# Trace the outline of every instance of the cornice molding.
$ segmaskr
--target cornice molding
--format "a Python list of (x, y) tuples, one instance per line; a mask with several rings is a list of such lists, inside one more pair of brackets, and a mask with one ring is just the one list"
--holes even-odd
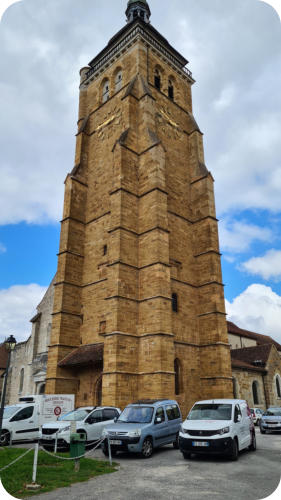
[(136, 41), (141, 39), (153, 49), (158, 51), (182, 77), (186, 79), (192, 84), (196, 81), (192, 77), (191, 71), (181, 64), (183, 63), (167, 47), (153, 36), (152, 33), (149, 33), (145, 26), (140, 23), (137, 23), (132, 26), (131, 30), (125, 32), (120, 38), (116, 44), (111, 47), (105, 48), (100, 55), (100, 58), (98, 55), (96, 61), (86, 74), (85, 80), (81, 82), (80, 87), (84, 88), (88, 85), (97, 77), (107, 69), (112, 62), (120, 58), (128, 48), (130, 48)]

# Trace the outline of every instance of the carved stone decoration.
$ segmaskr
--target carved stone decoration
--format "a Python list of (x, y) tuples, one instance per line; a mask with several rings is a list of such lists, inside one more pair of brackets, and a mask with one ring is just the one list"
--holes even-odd
[(182, 131), (177, 123), (172, 119), (172, 115), (168, 109), (163, 107), (159, 107), (158, 110), (156, 114), (156, 121), (157, 125), (161, 131), (166, 137), (178, 139), (182, 135)]

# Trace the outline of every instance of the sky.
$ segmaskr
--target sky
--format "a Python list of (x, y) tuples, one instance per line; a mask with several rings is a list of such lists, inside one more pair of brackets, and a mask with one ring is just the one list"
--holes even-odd
[[(215, 191), (226, 302), (228, 318), (242, 328), (270, 335), (281, 343), (281, 95), (281, 30), (280, 19), (273, 7), (260, 0), (150, 0), (151, 22), (187, 60), (196, 82), (193, 88), (193, 110), (195, 118), (204, 134), (205, 162), (215, 179)], [(73, 168), (79, 89), (79, 70), (89, 62), (125, 24), (126, 0), (108, 0), (102, 3), (95, 0), (21, 0), (15, 3), (7, 0), (11, 5), (4, 13), (0, 11), (0, 105), (0, 341), (13, 333), (19, 342), (27, 339), (31, 331), (30, 321), (56, 270), (65, 177)]]

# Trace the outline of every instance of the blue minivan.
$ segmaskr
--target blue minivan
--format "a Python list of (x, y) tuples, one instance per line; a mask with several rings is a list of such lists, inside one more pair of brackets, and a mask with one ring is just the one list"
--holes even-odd
[[(174, 447), (178, 449), (178, 443), (180, 427), (182, 422), (182, 416), (177, 402), (173, 400), (164, 399), (162, 400), (142, 400), (128, 405), (117, 419), (115, 419), (115, 423), (108, 426), (104, 430), (102, 435), (109, 438), (112, 456), (115, 456), (117, 452), (131, 452), (140, 453), (143, 458), (149, 458), (152, 454), (155, 448), (168, 444), (173, 443)], [(102, 449), (105, 455), (108, 456), (108, 442), (106, 438), (102, 445)]]

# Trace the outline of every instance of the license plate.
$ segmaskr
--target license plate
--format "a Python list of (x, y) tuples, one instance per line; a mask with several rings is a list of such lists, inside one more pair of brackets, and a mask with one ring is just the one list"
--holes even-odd
[(52, 440), (55, 438), (51, 435), (49, 436), (47, 435), (43, 435), (43, 439), (46, 440)]
[(193, 441), (192, 444), (192, 446), (201, 447), (207, 447), (209, 446), (209, 442), (203, 442)]
[(110, 444), (115, 445), (121, 445), (122, 443), (122, 441), (120, 440), (110, 440)]
[(274, 427), (278, 426), (278, 424), (268, 424), (268, 427)]

